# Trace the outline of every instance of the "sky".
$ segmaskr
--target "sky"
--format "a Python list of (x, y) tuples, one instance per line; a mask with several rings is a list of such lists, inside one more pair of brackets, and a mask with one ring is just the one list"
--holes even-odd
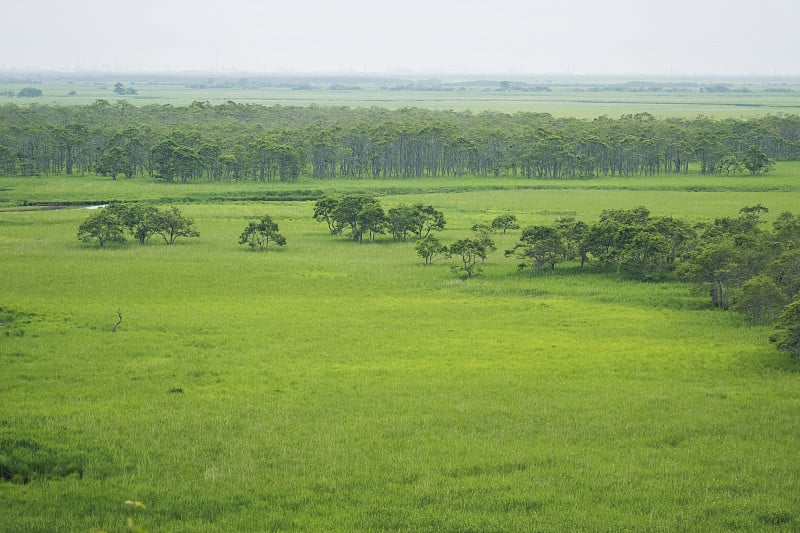
[(618, 75), (747, 75), (800, 76), (800, 0), (675, 0), (654, 2), (650, 0), (390, 0), (282, 0), (142, 0), (110, 2), (106, 0), (31, 0), (7, 2), (2, 11), (4, 22), (0, 37), (0, 71), (59, 71), (170, 72), (181, 71), (275, 73), (503, 74), (525, 76), (553, 74)]

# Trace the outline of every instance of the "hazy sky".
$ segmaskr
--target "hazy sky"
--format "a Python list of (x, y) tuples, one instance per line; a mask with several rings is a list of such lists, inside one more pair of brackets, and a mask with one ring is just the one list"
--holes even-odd
[(68, 71), (80, 70), (152, 71), (179, 70), (273, 72), (434, 72), (534, 74), (671, 74), (800, 75), (800, 0), (661, 0), (526, 0), (339, 0), (319, 1), (297, 0), (140, 0), (124, 1), (92, 0), (13, 0), (2, 7), (4, 21), (0, 36), (0, 71), (38, 69)]

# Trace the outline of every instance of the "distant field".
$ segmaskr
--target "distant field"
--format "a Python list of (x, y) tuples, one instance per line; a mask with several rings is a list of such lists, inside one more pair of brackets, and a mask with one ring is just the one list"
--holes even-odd
[[(605, 115), (615, 118), (628, 113), (648, 112), (659, 118), (680, 116), (745, 117), (759, 115), (800, 113), (800, 79), (688, 80), (657, 80), (643, 81), (588, 79), (577, 76), (563, 78), (530, 80), (504, 84), (502, 80), (467, 81), (461, 80), (416, 80), (408, 78), (364, 79), (261, 77), (226, 78), (222, 76), (190, 77), (156, 75), (148, 76), (119, 75), (65, 77), (31, 76), (27, 78), (0, 79), (0, 94), (17, 92), (26, 85), (40, 88), (44, 96), (37, 98), (0, 97), (0, 103), (28, 104), (32, 102), (64, 105), (89, 104), (100, 98), (112, 101), (124, 99), (136, 105), (159, 104), (187, 105), (194, 101), (208, 101), (215, 105), (231, 101), (267, 105), (376, 106), (390, 108), (414, 106), (443, 110), (493, 110), (511, 113), (519, 111), (544, 112), (557, 116), (589, 118)], [(115, 82), (136, 90), (137, 95), (118, 95), (113, 92)]]

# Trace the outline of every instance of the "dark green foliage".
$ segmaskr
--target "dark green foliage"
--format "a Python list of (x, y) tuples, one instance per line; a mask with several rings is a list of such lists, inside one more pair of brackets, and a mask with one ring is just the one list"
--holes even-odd
[(161, 211), (154, 207), (137, 204), (126, 204), (112, 203), (105, 207), (96, 209), (80, 226), (78, 232), (78, 239), (86, 243), (97, 242), (99, 247), (104, 247), (107, 243), (125, 242), (125, 229), (141, 244), (145, 244), (152, 235), (161, 235), (165, 242), (170, 245), (179, 237), (198, 237), (199, 233), (195, 230), (193, 220), (183, 215), (177, 207), (171, 207)]
[(498, 230), (502, 230), (503, 235), (510, 229), (519, 229), (519, 224), (517, 223), (517, 219), (516, 215), (510, 214), (506, 214), (495, 217), (492, 221), (491, 228)]
[(533, 226), (524, 230), (518, 244), (511, 250), (506, 251), (506, 255), (514, 254), (530, 262), (519, 263), (519, 268), (531, 267), (538, 272), (547, 268), (552, 271), (557, 263), (563, 260), (567, 253), (567, 249), (564, 241), (558, 230), (554, 227), (544, 226)]
[(46, 479), (72, 477), (82, 478), (84, 470), (84, 459), (80, 456), (41, 445), (35, 441), (27, 439), (18, 439), (5, 437), (0, 439), (0, 481), (23, 484), (40, 479)]
[(17, 97), (38, 97), (42, 96), (42, 90), (38, 88), (30, 87), (26, 87), (17, 92)]
[(334, 211), (338, 205), (340, 200), (339, 198), (327, 197), (319, 200), (315, 203), (313, 217), (318, 222), (326, 222), (329, 230), (331, 234), (337, 234), (337, 222), (334, 216)]
[(167, 245), (172, 245), (178, 237), (199, 237), (199, 233), (194, 226), (194, 221), (190, 218), (183, 215), (177, 207), (171, 207), (158, 213), (157, 217), (155, 233), (161, 235)]
[(152, 206), (146, 206), (139, 204), (121, 204), (113, 206), (118, 213), (123, 223), (133, 237), (141, 244), (145, 244), (151, 236), (158, 232), (163, 222), (163, 215), (158, 209)]
[(743, 166), (754, 175), (767, 173), (774, 167), (774, 163), (767, 155), (761, 147), (756, 145), (752, 145), (748, 149), (743, 158)]
[[(591, 121), (556, 117), (543, 113), (472, 113), (406, 108), (401, 109), (265, 106), (227, 102), (218, 106), (199, 101), (185, 108), (168, 105), (134, 106), (122, 100), (113, 104), (101, 99), (89, 106), (23, 108), (5, 105), (0, 110), (0, 144), (11, 148), (10, 161), (2, 171), (12, 175), (32, 175), (76, 169), (81, 172), (93, 171), (100, 161), (103, 174), (122, 175), (131, 169), (115, 147), (126, 149), (135, 176), (150, 176), (167, 181), (242, 179), (292, 181), (305, 172), (316, 178), (397, 178), (475, 175), (484, 176), (510, 175), (541, 179), (554, 179), (687, 173), (691, 162), (699, 164), (702, 173), (736, 173), (745, 168), (756, 174), (770, 170), (772, 161), (800, 159), (800, 119), (795, 116), (716, 120), (707, 118), (658, 120), (647, 114), (628, 115), (616, 120), (604, 116)], [(78, 137), (64, 138), (65, 125), (77, 128)], [(115, 93), (128, 95), (132, 89), (117, 83)]]
[(425, 237), (417, 241), (415, 245), (415, 249), (418, 255), (423, 258), (426, 264), (431, 264), (435, 255), (447, 254), (448, 248), (439, 241), (439, 239), (432, 235), (426, 235)]
[(389, 231), (395, 240), (405, 240), (410, 234), (421, 240), (429, 236), (431, 232), (443, 229), (446, 223), (443, 214), (433, 207), (420, 204), (411, 206), (403, 205), (390, 209), (387, 215), (377, 198), (367, 195), (351, 195), (337, 198), (329, 197), (318, 200), (315, 204), (313, 218), (319, 222), (325, 222), (331, 234), (342, 234), (346, 229), (354, 241), (363, 242), (365, 234), (370, 242), (374, 240), (376, 235)]
[(0, 306), (0, 334), (7, 336), (12, 336), (21, 337), (25, 335), (25, 326), (30, 323), (35, 315), (31, 313), (23, 312), (6, 307)]
[(96, 171), (100, 174), (109, 176), (115, 180), (120, 173), (127, 178), (133, 177), (135, 168), (126, 149), (120, 146), (114, 146), (103, 153), (96, 167)]
[(800, 298), (795, 298), (795, 300), (784, 308), (777, 321), (774, 332), (769, 340), (780, 350), (787, 352), (800, 359)]
[(401, 240), (405, 241), (409, 234), (415, 236), (418, 240), (427, 237), (433, 231), (441, 231), (446, 224), (443, 214), (432, 206), (428, 205), (417, 204), (412, 206), (402, 204), (389, 210), (387, 220), (389, 229), (395, 240)]
[(284, 236), (279, 233), (279, 228), (277, 223), (273, 222), (270, 216), (266, 214), (257, 221), (250, 221), (240, 236), (239, 244), (243, 244), (247, 243), (252, 248), (256, 248), (265, 250), (268, 249), (270, 242), (278, 246), (286, 246), (286, 240)]
[(760, 274), (745, 281), (733, 296), (731, 308), (743, 314), (751, 323), (768, 323), (773, 321), (786, 302), (785, 296), (781, 290), (769, 276)]
[(120, 212), (111, 205), (107, 207), (95, 209), (92, 213), (78, 228), (78, 239), (85, 243), (96, 242), (99, 247), (105, 247), (106, 244), (124, 242), (125, 238), (124, 233), (125, 228), (123, 219)]
[(800, 249), (796, 248), (783, 253), (770, 263), (766, 269), (766, 273), (774, 282), (781, 291), (787, 301), (790, 301), (796, 297), (800, 291)]
[(480, 273), (482, 269), (477, 262), (480, 258), (482, 262), (486, 257), (488, 252), (483, 242), (477, 238), (465, 238), (457, 241), (450, 246), (448, 250), (451, 255), (459, 256), (462, 264), (454, 269), (461, 273), (465, 277), (470, 278)]
[(496, 246), (492, 236), (494, 230), (490, 226), (483, 224), (476, 224), (471, 227), (474, 234), (474, 238), (479, 242), (482, 248), (481, 263), (485, 262), (488, 253), (496, 250)]

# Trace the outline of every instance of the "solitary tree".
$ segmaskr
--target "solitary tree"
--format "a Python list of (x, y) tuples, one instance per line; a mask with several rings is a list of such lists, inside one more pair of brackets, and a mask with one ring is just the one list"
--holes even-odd
[(492, 229), (502, 230), (504, 235), (509, 229), (519, 229), (519, 224), (517, 223), (517, 219), (516, 215), (510, 214), (506, 214), (495, 217), (491, 224)]
[(432, 235), (427, 235), (422, 239), (418, 240), (415, 245), (415, 249), (418, 255), (424, 259), (426, 265), (432, 263), (434, 256), (442, 254), (447, 254), (448, 248), (440, 242), (438, 238)]
[(26, 87), (17, 92), (17, 97), (39, 97), (43, 94), (41, 89), (32, 87)]
[(481, 244), (483, 251), (481, 257), (481, 262), (484, 263), (489, 252), (492, 252), (496, 250), (496, 246), (492, 237), (494, 229), (486, 224), (476, 224), (471, 227), (476, 239)]
[(183, 215), (177, 207), (170, 207), (165, 211), (158, 213), (157, 229), (156, 233), (162, 236), (167, 244), (172, 245), (178, 237), (199, 237), (199, 234), (195, 228), (193, 220)]
[(243, 244), (247, 243), (251, 248), (268, 249), (269, 243), (271, 242), (278, 246), (286, 246), (286, 238), (278, 232), (279, 229), (277, 223), (273, 222), (270, 216), (265, 214), (257, 221), (250, 221), (240, 236), (239, 244)]
[(478, 238), (467, 238), (456, 241), (449, 248), (449, 252), (453, 255), (458, 256), (461, 260), (461, 265), (455, 269), (463, 272), (466, 277), (470, 278), (480, 273), (481, 267), (477, 263), (478, 259), (482, 259), (486, 257), (487, 252), (485, 247)]

